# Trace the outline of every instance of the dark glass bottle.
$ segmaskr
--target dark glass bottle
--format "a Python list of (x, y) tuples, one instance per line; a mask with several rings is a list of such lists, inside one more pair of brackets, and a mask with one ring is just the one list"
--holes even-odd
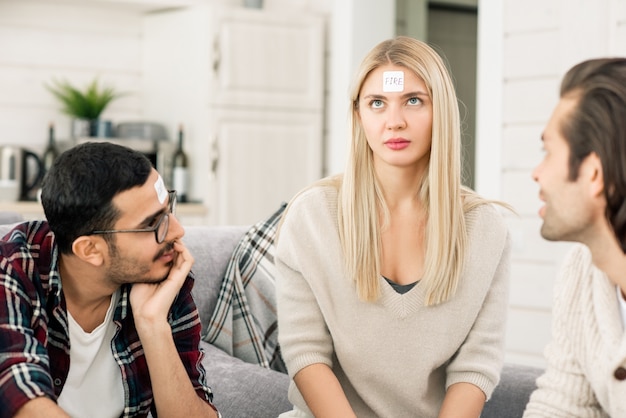
[(50, 168), (56, 159), (59, 155), (59, 151), (56, 144), (54, 128), (54, 125), (51, 121), (49, 125), (48, 138), (48, 142), (43, 154), (42, 161), (46, 173)]
[(183, 126), (180, 124), (178, 131), (178, 142), (176, 150), (173, 157), (172, 176), (172, 187), (177, 193), (177, 198), (179, 202), (188, 202), (188, 196), (189, 177), (188, 168), (188, 158), (183, 147), (184, 135)]

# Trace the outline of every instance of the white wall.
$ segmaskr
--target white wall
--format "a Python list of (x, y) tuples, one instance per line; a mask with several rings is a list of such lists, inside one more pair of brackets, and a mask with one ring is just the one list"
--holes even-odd
[(394, 36), (395, 32), (395, 0), (342, 0), (334, 2), (330, 19), (328, 77), (329, 88), (327, 108), (326, 161), (326, 174), (333, 174), (343, 171), (347, 153), (349, 126), (348, 122), (349, 100), (348, 94), (352, 77), (362, 59), (369, 50), (381, 41)]
[[(21, 144), (37, 152), (42, 151), (47, 137), (48, 122), (55, 123), (58, 139), (69, 138), (70, 119), (61, 113), (57, 102), (43, 86), (55, 78), (68, 80), (77, 86), (84, 86), (97, 75), (101, 82), (126, 93), (124, 97), (115, 101), (105, 110), (103, 117), (116, 123), (142, 119), (141, 98), (141, 17), (145, 12), (165, 7), (188, 4), (216, 2), (231, 6), (243, 5), (243, 0), (1, 0), (0, 8), (0, 92), (0, 144)], [(327, 65), (325, 139), (326, 137), (326, 174), (343, 170), (345, 158), (347, 131), (348, 86), (354, 70), (365, 53), (377, 43), (394, 35), (395, 0), (264, 0), (264, 8), (270, 10), (296, 10), (323, 15), (328, 17), (326, 53)], [(176, 126), (166, 126), (172, 136)]]
[(88, 3), (84, 4), (27, 0), (13, 1), (0, 1), (0, 107), (0, 144), (21, 144), (37, 152), (42, 150), (47, 140), (47, 129), (49, 121), (55, 123), (58, 139), (68, 138), (70, 119), (59, 112), (59, 105), (44, 85), (55, 79), (66, 79), (78, 86), (84, 86), (97, 76), (103, 85), (110, 85), (128, 94), (111, 104), (102, 116), (118, 121), (140, 117), (138, 84), (141, 76), (139, 71), (141, 55), (140, 12)]
[(539, 207), (538, 188), (531, 178), (531, 171), (542, 157), (540, 135), (558, 99), (558, 90), (561, 77), (572, 65), (586, 58), (610, 55), (626, 55), (626, 2), (621, 0), (505, 0), (481, 0), (479, 7), (481, 31), (479, 45), (481, 57), (479, 66), (478, 143), (477, 190), (489, 196), (503, 199), (515, 207), (519, 216), (509, 216), (509, 222), (514, 241), (511, 292), (507, 344), (507, 359), (514, 362), (544, 366), (543, 349), (550, 338), (552, 286), (563, 257), (570, 244), (546, 242), (538, 235), (541, 221), (537, 214)]

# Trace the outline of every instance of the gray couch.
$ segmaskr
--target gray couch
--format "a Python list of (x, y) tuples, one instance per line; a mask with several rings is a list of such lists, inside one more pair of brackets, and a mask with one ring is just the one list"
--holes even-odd
[[(242, 361), (207, 343), (202, 342), (205, 353), (204, 363), (207, 373), (207, 380), (213, 391), (215, 404), (225, 418), (264, 418), (277, 417), (280, 413), (293, 408), (286, 397), (290, 379), (285, 374)], [(235, 247), (248, 227), (225, 226), (221, 227), (188, 226), (183, 240), (194, 257), (195, 263), (192, 269), (197, 279), (192, 292), (202, 321), (203, 329), (207, 329), (207, 324), (216, 305), (222, 278)]]
[[(225, 418), (272, 418), (284, 411), (292, 409), (287, 397), (289, 379), (285, 374), (242, 361), (203, 341), (202, 346), (205, 351), (203, 362), (207, 372), (207, 379), (214, 392), (214, 402)], [(194, 272), (197, 278), (193, 291), (204, 329), (215, 307), (222, 277), (234, 248), (247, 229), (245, 226), (195, 226), (186, 228), (186, 233), (183, 239), (195, 258)], [(524, 407), (535, 384), (535, 379), (541, 371), (537, 369), (507, 364), (504, 369), (501, 382), (490, 401), (486, 405), (482, 417), (487, 418), (510, 418), (521, 417)], [(0, 237), (9, 230), (10, 225), (0, 225)]]

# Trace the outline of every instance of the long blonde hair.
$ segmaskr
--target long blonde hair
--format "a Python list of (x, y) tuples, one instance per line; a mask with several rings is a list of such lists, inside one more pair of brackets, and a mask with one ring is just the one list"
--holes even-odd
[(374, 170), (373, 157), (358, 116), (358, 99), (363, 82), (374, 69), (389, 64), (401, 66), (414, 73), (424, 81), (433, 105), (432, 139), (429, 167), (418, 192), (427, 212), (425, 268), (421, 281), (426, 293), (425, 304), (430, 305), (439, 304), (451, 298), (456, 290), (462, 270), (467, 239), (464, 213), (474, 207), (486, 202), (470, 190), (461, 186), (461, 133), (459, 111), (454, 86), (443, 60), (435, 51), (423, 42), (407, 37), (398, 37), (380, 43), (364, 58), (354, 80), (351, 90), (351, 140), (347, 165), (340, 186), (337, 178), (333, 181), (339, 189), (338, 216), (340, 237), (346, 261), (347, 272), (356, 282), (358, 295), (362, 300), (373, 301), (379, 297), (381, 254), (381, 219), (388, 222), (389, 212)]

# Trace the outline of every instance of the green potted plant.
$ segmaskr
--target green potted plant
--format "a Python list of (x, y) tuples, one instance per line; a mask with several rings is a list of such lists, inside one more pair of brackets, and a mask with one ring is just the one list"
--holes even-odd
[(45, 86), (62, 104), (62, 111), (73, 118), (72, 123), (72, 137), (91, 136), (112, 136), (111, 121), (101, 121), (100, 116), (109, 103), (123, 94), (110, 87), (100, 87), (96, 78), (82, 91), (71, 84), (67, 81), (54, 80), (50, 85)]

